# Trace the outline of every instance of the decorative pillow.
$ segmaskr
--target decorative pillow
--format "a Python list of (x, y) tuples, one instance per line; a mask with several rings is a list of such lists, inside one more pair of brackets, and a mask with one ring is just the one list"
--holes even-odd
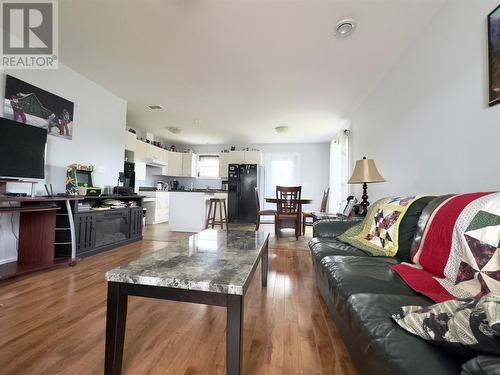
[(411, 247), (416, 231), (417, 231), (419, 219), (423, 211), (427, 206), (435, 197), (433, 196), (425, 196), (416, 200), (410, 205), (399, 226), (398, 241), (398, 250), (396, 255), (404, 262), (411, 262)]
[(470, 358), (478, 354), (484, 354), (500, 356), (500, 294), (491, 293), (481, 297), (451, 300), (425, 307), (415, 306), (403, 306), (398, 313), (391, 316), (405, 330), (459, 356)]
[(368, 252), (375, 256), (394, 256), (398, 253), (399, 239), (399, 226), (410, 206), (416, 201), (422, 197), (417, 195), (416, 197), (394, 198), (387, 198), (377, 201), (361, 224), (350, 231), (345, 232), (337, 239)]

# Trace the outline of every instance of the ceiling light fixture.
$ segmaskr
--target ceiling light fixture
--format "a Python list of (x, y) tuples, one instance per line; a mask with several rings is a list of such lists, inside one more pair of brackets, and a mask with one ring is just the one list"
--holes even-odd
[(338, 20), (335, 30), (335, 34), (337, 37), (344, 38), (349, 36), (355, 31), (357, 24), (357, 22), (353, 19), (344, 19), (339, 21)]
[(178, 134), (183, 130), (177, 127), (173, 127), (173, 126), (171, 127), (167, 127), (167, 130), (173, 134)]
[(161, 110), (164, 108), (160, 105), (148, 105), (148, 108), (152, 110)]
[(278, 126), (273, 129), (278, 133), (284, 133), (288, 132), (289, 128), (288, 126)]

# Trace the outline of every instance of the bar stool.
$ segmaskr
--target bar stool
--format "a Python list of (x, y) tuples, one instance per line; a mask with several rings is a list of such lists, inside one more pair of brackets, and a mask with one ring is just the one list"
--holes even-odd
[[(224, 227), (224, 222), (226, 225), (226, 230), (228, 226), (227, 217), (226, 200), (217, 198), (209, 198), (209, 208), (207, 216), (205, 228), (208, 228), (210, 224), (212, 229), (216, 225), (220, 225), (222, 230)], [(217, 208), (219, 208), (219, 220), (216, 220)], [(224, 212), (224, 217), (222, 216)]]

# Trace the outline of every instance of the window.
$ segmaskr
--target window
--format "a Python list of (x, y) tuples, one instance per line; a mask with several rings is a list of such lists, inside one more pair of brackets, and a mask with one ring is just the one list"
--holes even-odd
[(199, 155), (198, 166), (198, 177), (203, 178), (219, 178), (219, 155)]

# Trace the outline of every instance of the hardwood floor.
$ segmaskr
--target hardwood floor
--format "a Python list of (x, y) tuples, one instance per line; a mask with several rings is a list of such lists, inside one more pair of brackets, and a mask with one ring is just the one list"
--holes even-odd
[[(85, 259), (76, 266), (26, 276), (0, 283), (0, 373), (4, 375), (41, 374), (103, 374), (106, 292), (105, 271), (163, 247), (188, 234), (168, 232), (168, 226), (147, 227), (145, 234), (146, 240)], [(270, 242), (268, 288), (260, 287), (260, 266), (254, 276), (245, 299), (244, 348), (244, 374), (355, 374), (356, 371), (333, 322), (314, 284), (310, 255), (306, 245), (308, 237), (297, 242), (292, 234), (277, 241), (273, 236)], [(123, 368), (123, 373), (128, 375), (149, 374), (225, 374), (225, 308), (131, 297), (129, 301)], [(264, 229), (272, 232), (271, 225), (263, 225)]]

